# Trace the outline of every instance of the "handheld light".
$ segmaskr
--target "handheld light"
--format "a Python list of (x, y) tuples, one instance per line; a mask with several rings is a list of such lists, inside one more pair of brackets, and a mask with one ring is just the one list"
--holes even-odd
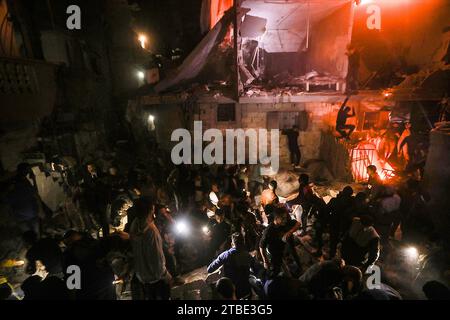
[(190, 228), (186, 221), (182, 220), (181, 221), (177, 221), (175, 225), (176, 232), (181, 235), (188, 235), (190, 232)]

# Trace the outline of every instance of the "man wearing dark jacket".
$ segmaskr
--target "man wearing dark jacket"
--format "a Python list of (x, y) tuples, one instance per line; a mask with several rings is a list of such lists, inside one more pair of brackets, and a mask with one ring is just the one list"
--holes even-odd
[(35, 185), (34, 185), (29, 181), (28, 177), (33, 178), (34, 175), (29, 164), (25, 163), (22, 163), (17, 166), (17, 174), (14, 181), (13, 186), (7, 197), (7, 201), (11, 207), (14, 217), (17, 222), (18, 226), (22, 232), (32, 231), (37, 235), (39, 235), (39, 223), (40, 199)]
[(288, 142), (288, 148), (289, 148), (291, 164), (295, 167), (299, 166), (301, 159), (301, 154), (300, 149), (298, 143), (299, 132), (298, 127), (299, 126), (295, 125), (291, 128), (293, 129), (288, 129), (282, 130), (282, 134), (287, 136)]
[(327, 207), (327, 212), (331, 215), (329, 216), (330, 236), (330, 258), (333, 258), (335, 256), (337, 247), (339, 240), (345, 232), (347, 232), (349, 228), (352, 223), (352, 218), (350, 210), (354, 203), (353, 190), (350, 186), (346, 186), (338, 195), (337, 197), (332, 199), (329, 203)]
[(285, 208), (280, 207), (275, 209), (273, 221), (264, 231), (260, 241), (260, 251), (264, 264), (264, 268), (271, 271), (273, 274), (277, 274), (281, 271), (285, 249), (288, 248), (296, 263), (299, 269), (302, 269), (297, 255), (295, 251), (295, 247), (292, 236), (294, 232), (300, 228), (300, 223), (293, 219), (291, 219), (287, 213)]
[(222, 252), (225, 248), (229, 248), (229, 240), (231, 232), (231, 227), (229, 223), (225, 219), (225, 213), (223, 209), (217, 209), (214, 216), (215, 222), (211, 228), (210, 235), (211, 239), (210, 244), (210, 257), (216, 256), (217, 252)]
[(214, 272), (218, 269), (223, 266), (223, 276), (229, 278), (233, 283), (236, 288), (236, 295), (238, 299), (242, 298), (251, 294), (251, 289), (249, 281), (250, 271), (251, 269), (255, 270), (255, 259), (245, 250), (244, 237), (239, 233), (234, 233), (232, 236), (232, 248), (222, 253), (208, 266), (207, 270), (210, 274)]

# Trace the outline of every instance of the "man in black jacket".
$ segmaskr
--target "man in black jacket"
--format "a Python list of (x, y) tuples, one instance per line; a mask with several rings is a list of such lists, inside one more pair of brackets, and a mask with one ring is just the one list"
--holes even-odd
[(251, 294), (251, 289), (249, 281), (250, 273), (251, 269), (255, 270), (255, 261), (245, 248), (244, 237), (239, 233), (234, 233), (232, 236), (232, 248), (222, 253), (209, 265), (207, 269), (209, 273), (213, 273), (223, 265), (223, 276), (231, 279), (236, 289), (236, 295), (238, 299), (245, 297)]
[(285, 249), (287, 244), (290, 251), (300, 270), (301, 268), (300, 263), (295, 251), (295, 247), (292, 236), (294, 232), (298, 230), (301, 224), (292, 218), (291, 220), (284, 207), (280, 207), (275, 209), (273, 222), (265, 229), (260, 241), (260, 251), (264, 264), (264, 268), (271, 271), (275, 274), (278, 274), (281, 270)]
[(301, 154), (300, 149), (298, 144), (299, 130), (297, 125), (295, 125), (290, 129), (282, 130), (282, 134), (286, 135), (288, 140), (288, 146), (290, 154), (291, 164), (295, 167), (299, 166), (301, 159)]
[(330, 215), (328, 221), (329, 219), (330, 233), (330, 254), (329, 252), (330, 259), (335, 256), (338, 242), (345, 232), (347, 232), (349, 228), (352, 223), (352, 218), (350, 210), (354, 203), (353, 190), (350, 186), (346, 186), (338, 195), (337, 197), (332, 199), (327, 206), (327, 211)]

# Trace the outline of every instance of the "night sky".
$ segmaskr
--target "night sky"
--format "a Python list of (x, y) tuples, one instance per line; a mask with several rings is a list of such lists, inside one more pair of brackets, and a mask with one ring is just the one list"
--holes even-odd
[(167, 55), (174, 49), (179, 48), (183, 50), (185, 54), (190, 52), (202, 38), (200, 31), (200, 12), (202, 1), (198, 0), (129, 0), (130, 5), (137, 4), (142, 10), (134, 13), (137, 29), (149, 34), (152, 39), (150, 46), (153, 51), (160, 54)]

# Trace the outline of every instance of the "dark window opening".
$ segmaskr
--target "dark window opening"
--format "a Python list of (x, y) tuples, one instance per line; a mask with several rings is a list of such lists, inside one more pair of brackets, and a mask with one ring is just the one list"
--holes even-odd
[(372, 128), (376, 128), (378, 123), (379, 115), (379, 113), (377, 112), (365, 112), (364, 116), (363, 129), (364, 130), (369, 130)]
[(235, 103), (230, 103), (228, 104), (219, 104), (217, 110), (217, 121), (220, 122), (234, 122), (236, 117), (235, 107)]

